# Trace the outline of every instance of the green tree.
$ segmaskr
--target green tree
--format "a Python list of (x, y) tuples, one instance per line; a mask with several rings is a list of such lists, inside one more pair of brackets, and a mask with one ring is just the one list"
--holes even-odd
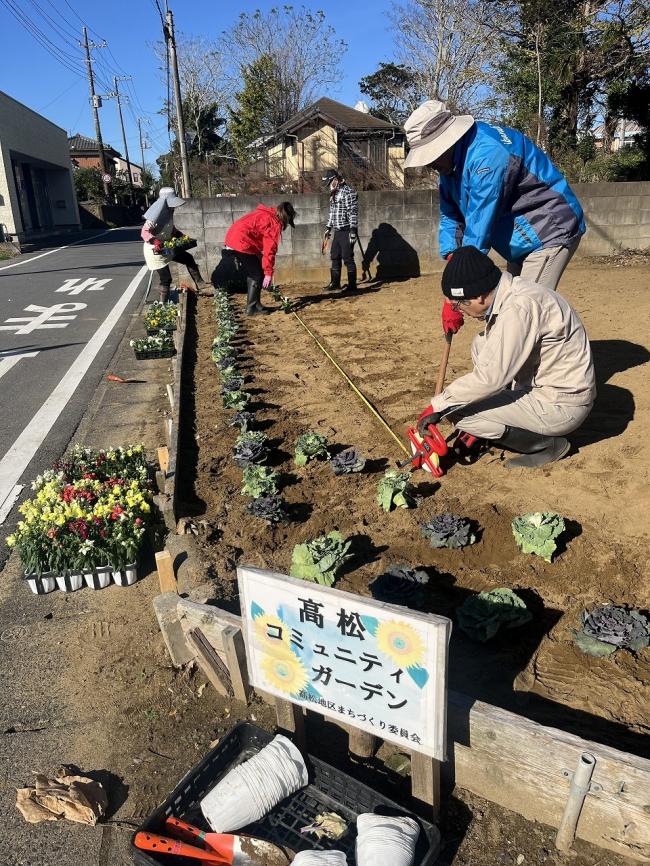
[(103, 202), (105, 198), (101, 172), (96, 168), (86, 167), (74, 168), (73, 175), (76, 194), (79, 201), (86, 202), (90, 201), (97, 202)]
[(278, 69), (272, 57), (268, 55), (263, 55), (241, 71), (243, 87), (236, 95), (237, 107), (230, 109), (230, 133), (233, 149), (241, 166), (247, 165), (254, 157), (248, 146), (257, 139), (274, 131), (275, 123), (272, 100), (270, 95), (278, 85)]
[(375, 116), (393, 123), (402, 124), (411, 113), (424, 98), (418, 86), (415, 72), (404, 64), (389, 63), (380, 62), (376, 71), (362, 78), (359, 83), (359, 90), (372, 100), (371, 111)]

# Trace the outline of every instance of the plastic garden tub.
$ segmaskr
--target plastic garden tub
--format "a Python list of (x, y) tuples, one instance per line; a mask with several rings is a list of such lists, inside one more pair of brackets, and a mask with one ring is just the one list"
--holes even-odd
[(171, 358), (176, 354), (176, 350), (173, 348), (149, 352), (143, 352), (134, 350), (136, 360), (145, 360), (156, 359)]
[[(306, 759), (311, 784), (282, 801), (262, 820), (240, 830), (294, 850), (344, 850), (350, 866), (355, 865), (356, 816), (364, 811), (413, 816), (422, 827), (413, 866), (433, 866), (439, 851), (440, 835), (435, 826), (409, 812), (376, 791), (358, 782), (350, 776), (309, 755)], [(273, 735), (247, 722), (243, 722), (234, 727), (206, 757), (184, 776), (167, 800), (148, 817), (136, 832), (143, 831), (165, 835), (163, 825), (168, 816), (177, 817), (210, 832), (200, 809), (200, 801), (226, 772), (264, 747), (273, 739)], [(326, 811), (334, 811), (346, 820), (348, 827), (346, 834), (337, 841), (316, 838), (313, 834), (301, 834), (300, 829), (313, 821), (317, 815)], [(135, 833), (132, 838), (132, 857), (137, 866), (197, 866), (198, 860), (149, 853), (137, 849), (133, 844)]]

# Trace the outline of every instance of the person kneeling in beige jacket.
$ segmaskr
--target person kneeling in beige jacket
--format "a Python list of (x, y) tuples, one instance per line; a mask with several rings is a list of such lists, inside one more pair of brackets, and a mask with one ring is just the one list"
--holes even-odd
[(561, 459), (571, 448), (566, 436), (582, 424), (591, 410), (596, 394), (593, 360), (588, 338), (579, 316), (562, 296), (540, 285), (500, 271), (487, 255), (471, 245), (455, 250), (443, 273), (441, 289), (454, 308), (473, 318), (485, 320), (485, 330), (475, 337), (472, 346), (473, 371), (455, 380), (436, 397), (418, 419), (418, 430), (423, 436), (429, 424), (435, 424), (444, 416), (449, 418), (458, 430), (521, 454), (505, 463), (509, 467), (536, 467)]

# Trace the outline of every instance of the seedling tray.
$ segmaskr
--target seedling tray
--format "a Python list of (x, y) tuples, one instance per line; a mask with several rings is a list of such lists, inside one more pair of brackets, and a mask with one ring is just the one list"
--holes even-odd
[(178, 244), (173, 247), (163, 247), (164, 251), (166, 255), (172, 254), (176, 252), (188, 250), (197, 247), (197, 239), (191, 239), (190, 241), (184, 244)]
[(172, 348), (164, 350), (149, 352), (134, 351), (136, 360), (144, 360), (157, 359), (170, 358), (174, 356), (176, 352), (175, 348)]
[(172, 333), (178, 329), (175, 323), (174, 325), (166, 326), (155, 328), (147, 328), (146, 332), (148, 336), (155, 336), (162, 331), (168, 333)]
[[(435, 826), (412, 814), (376, 791), (358, 782), (354, 778), (309, 755), (306, 761), (309, 772), (310, 784), (284, 800), (262, 820), (240, 830), (294, 850), (344, 850), (349, 866), (355, 865), (356, 816), (364, 812), (409, 815), (419, 821), (421, 830), (413, 866), (432, 866), (438, 854), (440, 835)], [(148, 817), (136, 832), (143, 831), (164, 834), (163, 826), (167, 816), (174, 816), (209, 831), (200, 809), (200, 801), (231, 768), (256, 753), (273, 739), (273, 735), (247, 722), (242, 722), (232, 729), (207, 756), (183, 777), (167, 800)], [(318, 839), (312, 834), (301, 834), (300, 829), (313, 821), (317, 815), (325, 811), (333, 811), (342, 816), (349, 826), (345, 835), (338, 841)], [(134, 845), (135, 832), (131, 841), (132, 858), (138, 866), (196, 866), (198, 861), (182, 857), (154, 854), (139, 850)]]

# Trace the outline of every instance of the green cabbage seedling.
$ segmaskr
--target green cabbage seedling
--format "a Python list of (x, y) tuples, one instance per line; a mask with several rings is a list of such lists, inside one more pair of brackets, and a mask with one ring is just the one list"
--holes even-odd
[(563, 517), (553, 512), (537, 512), (527, 514), (514, 518), (512, 522), (513, 535), (518, 546), (525, 553), (532, 553), (542, 557), (545, 561), (550, 562), (557, 547), (556, 540), (566, 529)]
[(290, 575), (326, 586), (333, 586), (337, 574), (344, 562), (352, 556), (348, 552), (352, 542), (344, 539), (338, 531), (333, 531), (328, 534), (302, 544), (297, 544), (293, 549)]
[(532, 615), (521, 598), (508, 588), (499, 588), (494, 590), (482, 592), (468, 598), (456, 611), (459, 626), (471, 639), (484, 642), (493, 637), (501, 627), (513, 628), (526, 623), (532, 619)]
[(298, 466), (304, 466), (311, 460), (319, 457), (329, 460), (329, 453), (327, 449), (327, 438), (321, 434), (312, 432), (308, 432), (298, 437), (296, 441), (294, 462)]
[(410, 474), (407, 472), (403, 473), (395, 470), (389, 470), (381, 480), (378, 485), (377, 499), (378, 503), (384, 511), (389, 512), (395, 507), (406, 508), (414, 507), (417, 503), (410, 487)]
[(222, 394), (222, 399), (224, 408), (233, 409), (239, 411), (244, 409), (248, 403), (251, 395), (247, 392), (243, 391), (230, 391)]
[(263, 466), (252, 464), (245, 467), (243, 471), (243, 485), (241, 489), (241, 494), (255, 498), (278, 493), (278, 473)]

